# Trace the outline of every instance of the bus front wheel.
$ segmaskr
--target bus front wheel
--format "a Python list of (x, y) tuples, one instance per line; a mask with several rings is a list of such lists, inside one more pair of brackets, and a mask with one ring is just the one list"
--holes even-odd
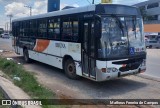
[(32, 62), (31, 61), (29, 57), (29, 54), (27, 49), (24, 49), (23, 53), (25, 62), (28, 63)]
[(152, 45), (150, 45), (149, 48), (152, 48)]
[(76, 74), (76, 69), (74, 61), (71, 59), (69, 59), (65, 61), (64, 69), (65, 73), (67, 76), (68, 77), (71, 79), (78, 79), (79, 78)]

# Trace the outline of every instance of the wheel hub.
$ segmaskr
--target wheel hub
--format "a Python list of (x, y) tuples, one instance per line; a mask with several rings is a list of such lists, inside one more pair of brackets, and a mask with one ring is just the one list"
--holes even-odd
[(73, 64), (69, 64), (71, 65), (68, 65), (68, 69), (69, 73), (74, 73), (74, 68)]

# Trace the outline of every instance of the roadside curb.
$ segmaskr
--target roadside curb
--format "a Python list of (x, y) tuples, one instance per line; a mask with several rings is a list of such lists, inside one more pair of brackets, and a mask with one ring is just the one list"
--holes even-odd
[(3, 96), (4, 94), (5, 99), (11, 99), (9, 96), (1, 86), (0, 87), (0, 91), (1, 89)]
[(24, 104), (19, 104), (21, 105), (17, 104), (13, 104), (12, 106), (12, 98), (13, 100), (16, 99), (14, 100), (23, 99), (27, 99), (25, 100), (30, 99), (32, 98), (19, 87), (14, 84), (13, 81), (10, 80), (3, 76), (4, 75), (2, 71), (0, 69), (0, 91), (1, 89), (4, 96), (4, 100), (8, 100), (10, 101), (11, 99), (11, 105), (9, 105), (9, 107), (14, 108), (19, 108), (17, 107), (21, 106), (25, 108), (42, 108), (41, 106), (29, 105), (28, 106)]
[[(11, 100), (11, 98), (9, 96), (1, 86), (0, 87), (1, 92), (2, 90), (2, 94), (3, 94), (5, 99), (3, 100)], [(18, 108), (18, 105), (11, 105), (11, 108)]]
[(151, 80), (155, 81), (160, 82), (160, 78), (155, 77), (143, 74), (140, 74), (136, 75), (136, 76), (150, 80)]

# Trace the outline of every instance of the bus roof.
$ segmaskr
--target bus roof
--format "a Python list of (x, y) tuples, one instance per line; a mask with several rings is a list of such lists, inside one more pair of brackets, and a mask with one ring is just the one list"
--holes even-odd
[(25, 17), (13, 20), (14, 21), (28, 20), (31, 19), (43, 18), (47, 17), (58, 16), (62, 15), (71, 14), (85, 12), (94, 11), (95, 9), (95, 5), (91, 5), (89, 6), (81, 7), (73, 8), (62, 10), (60, 10), (52, 12), (42, 14), (26, 17)]
[(32, 16), (26, 17), (15, 19), (14, 18), (13, 22), (18, 21), (28, 20), (33, 19), (43, 18), (50, 17), (58, 16), (70, 14), (80, 13), (84, 12), (88, 12), (95, 11), (96, 7), (97, 5), (97, 7), (100, 6), (121, 6), (126, 7), (135, 8), (135, 7), (123, 5), (117, 4), (97, 4), (95, 5), (96, 4), (82, 7), (73, 8), (62, 10), (60, 10), (52, 12), (41, 14)]

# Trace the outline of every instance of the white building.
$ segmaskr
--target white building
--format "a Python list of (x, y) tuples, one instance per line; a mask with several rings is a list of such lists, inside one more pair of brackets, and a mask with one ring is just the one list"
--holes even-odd
[(143, 2), (133, 5), (134, 6), (139, 7), (141, 9), (145, 9), (147, 13), (147, 15), (149, 19), (147, 20), (160, 20), (160, 0), (149, 0), (144, 2)]

